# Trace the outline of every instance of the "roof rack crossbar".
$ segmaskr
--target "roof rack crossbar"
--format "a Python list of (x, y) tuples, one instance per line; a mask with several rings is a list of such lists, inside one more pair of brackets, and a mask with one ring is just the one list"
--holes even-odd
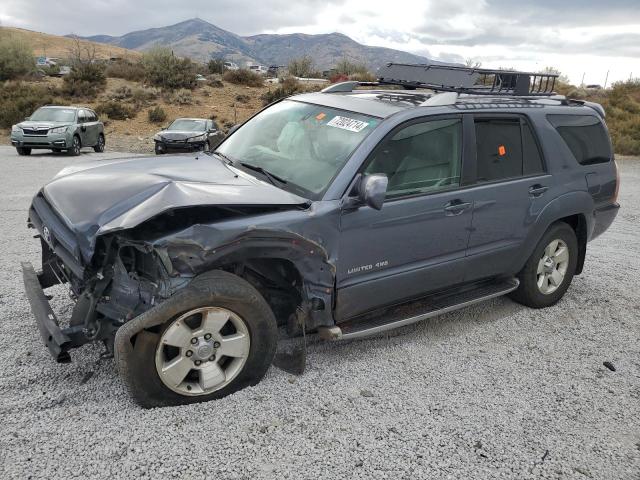
[(437, 91), (462, 93), (478, 95), (542, 96), (553, 96), (555, 85), (558, 75), (553, 73), (537, 73), (506, 70), (486, 69), (439, 63), (422, 64), (389, 63), (378, 70), (378, 82), (381, 84), (398, 85), (408, 89), (425, 88)]

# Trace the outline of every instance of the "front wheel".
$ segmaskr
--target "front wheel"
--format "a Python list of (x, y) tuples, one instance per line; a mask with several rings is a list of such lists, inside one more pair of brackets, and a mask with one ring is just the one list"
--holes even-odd
[(98, 138), (98, 142), (97, 143), (94, 147), (94, 151), (98, 153), (104, 152), (105, 148), (105, 139), (103, 134), (100, 134)]
[(31, 154), (31, 148), (21, 147), (16, 147), (16, 150), (19, 156), (27, 156)]
[(576, 270), (578, 253), (578, 244), (575, 232), (568, 224), (561, 222), (552, 225), (542, 238), (531, 256), (518, 276), (520, 283), (519, 287), (510, 295), (513, 299), (522, 304), (534, 308), (544, 308), (555, 304), (563, 297), (571, 282)]
[(214, 271), (205, 274), (187, 286), (180, 302), (182, 313), (168, 320), (156, 331), (144, 330), (136, 335), (130, 363), (125, 370), (127, 383), (136, 401), (144, 407), (152, 407), (185, 404), (221, 398), (260, 381), (271, 364), (277, 346), (277, 330), (275, 317), (263, 297), (248, 283), (239, 277), (223, 271)]
[(76, 135), (74, 135), (71, 146), (67, 150), (67, 154), (70, 156), (79, 156), (81, 152), (81, 145), (80, 138)]
[(160, 155), (165, 153), (165, 150), (162, 145), (158, 142), (156, 142), (155, 145), (155, 153), (156, 155)]

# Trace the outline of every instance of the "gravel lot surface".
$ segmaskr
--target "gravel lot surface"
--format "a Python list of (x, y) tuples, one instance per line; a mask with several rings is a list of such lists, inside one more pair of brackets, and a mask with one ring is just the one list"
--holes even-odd
[[(590, 245), (584, 274), (576, 278), (564, 299), (554, 308), (536, 312), (502, 298), (367, 340), (310, 346), (307, 373), (295, 378), (273, 367), (261, 384), (214, 403), (144, 411), (131, 402), (115, 371), (113, 360), (98, 360), (99, 348), (90, 346), (72, 352), (73, 364), (56, 365), (41, 342), (24, 294), (19, 265), (23, 259), (39, 263), (39, 247), (24, 223), (32, 194), (61, 168), (78, 159), (43, 154), (19, 158), (11, 148), (0, 147), (0, 403), (0, 478), (289, 478), (430, 478), (509, 478), (640, 479), (640, 160), (622, 159), (621, 212), (610, 230)], [(52, 305), (62, 316), (69, 314), (70, 302), (59, 289)], [(85, 154), (79, 161), (95, 161), (123, 154)], [(605, 369), (604, 361), (612, 362), (617, 371)]]

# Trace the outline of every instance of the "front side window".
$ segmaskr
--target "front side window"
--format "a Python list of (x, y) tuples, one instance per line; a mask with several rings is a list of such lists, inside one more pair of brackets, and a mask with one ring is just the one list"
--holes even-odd
[(316, 199), (320, 197), (360, 143), (380, 123), (378, 118), (319, 105), (309, 104), (291, 100), (285, 100), (265, 109), (247, 122), (231, 135), (218, 147), (217, 151), (233, 161), (237, 167), (246, 169), (248, 173), (255, 174), (258, 168), (266, 171), (284, 181), (277, 185), (282, 188), (311, 199)]
[(448, 119), (444, 120), (435, 120), (412, 124), (401, 129), (385, 140), (376, 149), (370, 162), (365, 170), (366, 174), (382, 173), (388, 177), (387, 198), (391, 198), (432, 192), (455, 187), (460, 185), (462, 124), (460, 119)]
[(612, 155), (609, 139), (605, 129), (600, 121), (597, 117), (588, 115), (548, 115), (547, 117), (550, 122), (556, 129), (577, 160), (582, 165), (589, 165), (599, 163), (605, 163), (611, 161)]

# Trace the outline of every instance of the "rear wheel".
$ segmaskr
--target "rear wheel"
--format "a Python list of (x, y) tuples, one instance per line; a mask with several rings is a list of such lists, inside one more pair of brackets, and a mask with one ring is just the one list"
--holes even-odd
[(563, 297), (571, 282), (576, 269), (578, 253), (578, 242), (574, 231), (568, 224), (561, 222), (551, 226), (542, 238), (531, 256), (518, 276), (520, 283), (519, 288), (511, 294), (512, 298), (520, 303), (533, 308), (542, 308), (550, 306), (556, 303)]
[(104, 152), (105, 148), (105, 138), (103, 134), (99, 134), (98, 140), (97, 144), (93, 147), (95, 152), (99, 153)]
[(76, 135), (75, 134), (72, 140), (72, 145), (67, 150), (67, 154), (71, 156), (79, 156), (81, 152), (81, 145), (80, 138)]
[(16, 150), (19, 156), (27, 156), (31, 154), (31, 148), (21, 147), (16, 147)]
[(167, 321), (157, 332), (144, 330), (136, 335), (133, 350), (132, 363), (126, 367), (127, 382), (136, 401), (144, 407), (150, 407), (185, 404), (221, 398), (245, 387), (259, 382), (269, 368), (276, 350), (277, 332), (275, 317), (264, 299), (248, 282), (236, 276), (220, 270), (205, 274), (209, 288), (202, 288), (202, 278), (198, 287), (189, 286), (183, 312)]

